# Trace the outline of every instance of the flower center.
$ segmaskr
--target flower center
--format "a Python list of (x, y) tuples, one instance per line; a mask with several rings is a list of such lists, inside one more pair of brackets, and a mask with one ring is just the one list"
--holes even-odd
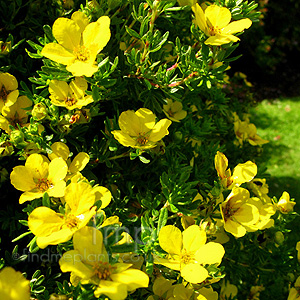
[(140, 145), (146, 145), (149, 140), (145, 135), (145, 133), (142, 134), (140, 133), (136, 140)]
[(0, 91), (0, 99), (3, 99), (1, 100), (6, 101), (7, 99), (7, 97), (9, 93), (10, 92), (6, 90), (4, 86), (3, 85)]
[(48, 179), (42, 178), (44, 179), (38, 179), (36, 185), (37, 189), (41, 191), (42, 192), (44, 192), (48, 190), (53, 187), (52, 181), (51, 183)]
[(77, 48), (75, 48), (73, 52), (77, 59), (77, 60), (82, 61), (87, 61), (90, 57), (90, 51), (84, 46), (80, 46)]
[(65, 223), (67, 227), (71, 229), (72, 228), (77, 227), (77, 226), (79, 222), (78, 218), (72, 214), (68, 214), (65, 220)]
[(219, 26), (212, 26), (210, 27), (209, 28), (209, 33), (212, 37), (213, 36), (217, 34), (221, 34), (221, 29), (217, 27)]
[(194, 262), (194, 260), (195, 260), (193, 255), (185, 249), (181, 255), (181, 262), (184, 264), (188, 264)]
[(77, 102), (77, 100), (76, 99), (69, 96), (68, 96), (65, 101), (66, 106), (72, 106), (76, 104)]
[(93, 265), (94, 275), (98, 277), (101, 280), (110, 280), (110, 277), (116, 267), (114, 267), (107, 262), (103, 262), (99, 261), (100, 262), (97, 262)]
[(222, 208), (224, 219), (225, 222), (235, 214), (238, 209), (238, 208), (233, 209), (230, 205), (230, 202), (227, 202), (225, 206), (225, 207)]

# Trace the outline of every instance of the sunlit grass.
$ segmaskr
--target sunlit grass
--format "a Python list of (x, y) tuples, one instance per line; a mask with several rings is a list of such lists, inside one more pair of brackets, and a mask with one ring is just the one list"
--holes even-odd
[(267, 159), (268, 172), (271, 176), (268, 181), (270, 188), (270, 195), (279, 197), (284, 190), (288, 191), (293, 198), (298, 202), (298, 212), (300, 205), (300, 97), (297, 98), (283, 99), (271, 101), (265, 100), (252, 110), (252, 120), (257, 127), (258, 133), (261, 137), (270, 141), (268, 145), (264, 145), (264, 150), (262, 158), (265, 162)]

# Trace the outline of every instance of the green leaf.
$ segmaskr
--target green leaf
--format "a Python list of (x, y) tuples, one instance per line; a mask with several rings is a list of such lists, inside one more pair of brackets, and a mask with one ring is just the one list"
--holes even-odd
[(159, 234), (161, 228), (166, 225), (168, 216), (168, 211), (166, 207), (165, 207), (161, 209), (160, 212), (157, 228), (157, 234)]

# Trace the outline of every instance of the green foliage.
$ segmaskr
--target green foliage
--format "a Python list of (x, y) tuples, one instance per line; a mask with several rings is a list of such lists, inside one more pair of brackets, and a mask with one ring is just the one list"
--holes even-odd
[[(230, 192), (217, 174), (214, 163), (217, 151), (225, 153), (232, 171), (237, 164), (251, 160), (259, 165), (257, 179), (265, 175), (267, 166), (260, 158), (262, 146), (251, 144), (248, 138), (239, 143), (235, 117), (244, 118), (255, 103), (247, 81), (242, 73), (230, 79), (227, 74), (228, 67), (241, 56), (235, 54), (239, 44), (231, 42), (218, 45), (205, 44), (207, 37), (193, 21), (192, 7), (178, 5), (177, 1), (150, 1), (124, 0), (76, 1), (68, 7), (68, 1), (30, 1), (14, 0), (1, 6), (5, 47), (0, 56), (0, 71), (12, 74), (17, 78), (19, 93), (32, 101), (32, 107), (25, 108), (27, 119), (26, 123), (11, 122), (9, 128), (1, 130), (0, 145), (0, 159), (4, 166), (0, 171), (0, 184), (9, 191), (1, 196), (3, 202), (0, 217), (4, 241), (10, 245), (6, 249), (1, 240), (1, 266), (15, 266), (25, 272), (30, 282), (32, 297), (41, 300), (52, 299), (57, 295), (75, 299), (94, 299), (95, 285), (80, 283), (76, 286), (69, 283), (69, 275), (61, 272), (58, 261), (65, 252), (73, 249), (73, 240), (39, 249), (37, 239), (28, 228), (28, 216), (38, 207), (52, 208), (63, 219), (69, 208), (64, 198), (51, 196), (47, 190), (41, 197), (20, 205), (18, 199), (20, 195), (9, 183), (9, 175), (15, 166), (20, 165), (34, 152), (49, 156), (54, 150), (50, 147), (57, 141), (67, 145), (70, 151), (67, 162), (69, 168), (78, 153), (86, 152), (90, 162), (80, 171), (90, 185), (106, 187), (112, 194), (112, 202), (102, 210), (103, 198), (95, 202), (97, 212), (88, 224), (98, 229), (104, 237), (103, 242), (112, 264), (121, 260), (121, 254), (133, 253), (142, 260), (143, 269), (150, 277), (150, 289), (138, 289), (126, 299), (139, 299), (149, 296), (155, 279), (159, 273), (179, 283), (184, 282), (178, 272), (157, 264), (155, 259), (166, 254), (159, 242), (159, 233), (165, 225), (174, 225), (182, 230), (191, 217), (196, 225), (208, 224), (206, 229), (209, 242), (216, 240), (211, 225), (218, 231), (222, 226), (217, 222), (222, 220), (220, 205)], [(297, 215), (292, 213), (285, 215), (278, 212), (273, 217), (275, 223), (272, 227), (247, 233), (244, 237), (237, 238), (228, 232), (229, 241), (224, 243), (225, 255), (221, 265), (205, 265), (211, 277), (193, 288), (197, 290), (205, 286), (210, 286), (212, 278), (217, 279), (212, 288), (220, 293), (223, 276), (238, 287), (238, 299), (249, 299), (252, 286), (267, 287), (261, 294), (261, 299), (286, 299), (292, 276), (299, 276), (299, 268), (296, 257), (295, 240), (289, 240), (289, 225)], [(96, 58), (98, 70), (90, 77), (85, 77), (88, 87), (85, 96), (92, 99), (91, 103), (71, 109), (66, 105), (55, 105), (51, 91), (51, 83), (58, 81), (70, 84), (75, 78), (64, 65), (44, 57), (41, 51), (47, 44), (56, 43), (52, 30), (53, 23), (59, 17), (70, 18), (74, 11), (83, 11), (92, 23), (104, 15), (110, 17), (111, 39)], [(135, 111), (145, 107), (155, 113), (157, 124), (168, 116), (173, 121), (164, 137), (155, 142), (155, 147), (145, 149), (149, 136), (138, 143), (139, 136), (135, 136), (136, 144), (132, 147), (125, 146), (115, 138), (114, 132), (125, 129), (120, 120), (122, 113), (129, 110)], [(256, 23), (260, 16), (255, 1), (217, 0), (216, 5), (227, 7), (231, 11), (233, 21), (249, 18)], [(175, 113), (165, 107), (171, 101), (181, 104), (186, 116), (180, 120), (175, 118)], [(131, 236), (132, 242), (121, 243), (126, 232)], [(73, 179), (70, 169), (66, 181), (67, 187)], [(271, 201), (276, 206), (280, 195), (276, 195)], [(281, 232), (286, 242), (277, 241)], [(38, 257), (37, 263), (33, 263), (33, 257)], [(14, 198), (8, 193), (13, 190)], [(268, 289), (271, 283), (275, 289)]]

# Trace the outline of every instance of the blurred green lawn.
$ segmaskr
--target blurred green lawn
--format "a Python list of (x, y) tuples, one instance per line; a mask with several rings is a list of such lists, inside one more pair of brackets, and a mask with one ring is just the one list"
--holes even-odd
[(300, 213), (300, 97), (295, 98), (279, 99), (273, 101), (265, 100), (251, 111), (251, 121), (256, 125), (258, 134), (263, 138), (269, 140), (269, 143), (263, 146), (263, 153), (259, 160), (267, 161), (268, 172), (271, 177), (267, 179), (270, 189), (269, 195), (272, 196), (280, 197), (283, 191), (289, 192), (290, 196), (298, 203), (295, 208)]

